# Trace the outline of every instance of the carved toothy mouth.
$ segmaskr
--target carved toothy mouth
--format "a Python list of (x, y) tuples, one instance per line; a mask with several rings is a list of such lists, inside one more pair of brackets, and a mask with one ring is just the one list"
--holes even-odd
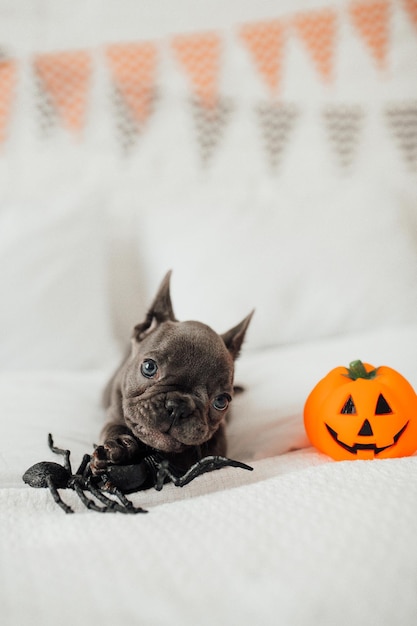
[(350, 446), (339, 440), (338, 435), (331, 427), (325, 424), (328, 431), (332, 437), (335, 442), (350, 453), (355, 454), (360, 450), (373, 450), (375, 455), (377, 455), (383, 451), (395, 445), (406, 429), (409, 422), (407, 422), (396, 434), (393, 439), (393, 443), (383, 447), (379, 447), (373, 443), (367, 444), (357, 443), (352, 446)]

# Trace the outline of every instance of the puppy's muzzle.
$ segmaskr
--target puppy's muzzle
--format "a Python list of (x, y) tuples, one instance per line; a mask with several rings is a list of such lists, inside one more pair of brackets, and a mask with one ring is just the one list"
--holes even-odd
[(190, 417), (195, 413), (197, 408), (196, 404), (192, 398), (188, 396), (182, 396), (180, 397), (168, 398), (165, 403), (165, 406), (168, 412), (169, 418), (170, 416), (172, 426), (179, 421)]

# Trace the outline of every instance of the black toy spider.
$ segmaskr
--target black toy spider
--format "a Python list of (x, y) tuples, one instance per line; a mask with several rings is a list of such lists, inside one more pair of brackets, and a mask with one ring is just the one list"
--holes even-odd
[[(67, 513), (74, 513), (73, 509), (63, 501), (57, 489), (73, 489), (87, 508), (100, 512), (145, 513), (144, 509), (135, 507), (118, 488), (112, 490), (119, 500), (114, 500), (105, 495), (101, 489), (93, 482), (89, 464), (91, 457), (85, 454), (80, 465), (75, 474), (72, 474), (70, 459), (70, 451), (61, 449), (54, 446), (52, 435), (48, 434), (48, 447), (55, 453), (64, 456), (64, 466), (54, 462), (45, 461), (37, 463), (29, 468), (22, 477), (24, 482), (35, 488), (48, 488), (57, 504)], [(99, 505), (85, 494), (85, 491), (89, 492), (99, 500), (104, 506)]]
[[(29, 468), (22, 477), (24, 482), (35, 488), (48, 488), (57, 504), (67, 513), (74, 513), (73, 509), (63, 501), (57, 489), (73, 489), (87, 508), (102, 513), (112, 512), (131, 513), (147, 513), (145, 509), (135, 506), (124, 494), (153, 487), (158, 491), (162, 489), (165, 482), (172, 481), (177, 487), (183, 487), (201, 474), (228, 466), (250, 470), (254, 468), (241, 462), (219, 456), (208, 456), (201, 459), (193, 465), (185, 473), (172, 465), (169, 461), (157, 452), (144, 458), (139, 464), (129, 465), (117, 465), (109, 466), (103, 474), (96, 476), (92, 474), (90, 466), (91, 455), (85, 454), (81, 463), (75, 474), (71, 474), (70, 451), (61, 449), (54, 446), (52, 435), (48, 434), (48, 444), (51, 451), (64, 457), (64, 466), (54, 462), (45, 461), (37, 463)], [(85, 492), (91, 493), (104, 506), (101, 506), (87, 496)], [(106, 493), (114, 494), (118, 500), (109, 497)]]

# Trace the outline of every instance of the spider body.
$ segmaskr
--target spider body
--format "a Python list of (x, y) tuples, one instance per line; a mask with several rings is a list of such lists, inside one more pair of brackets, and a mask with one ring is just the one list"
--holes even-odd
[(23, 480), (32, 487), (39, 488), (48, 488), (50, 479), (52, 481), (56, 488), (61, 489), (67, 488), (71, 477), (71, 475), (66, 468), (59, 464), (54, 462), (38, 462), (26, 471), (23, 477)]
[[(87, 508), (98, 512), (145, 513), (144, 509), (134, 506), (119, 489), (112, 489), (112, 493), (116, 495), (119, 501), (109, 498), (100, 487), (94, 484), (89, 467), (90, 455), (85, 454), (81, 463), (75, 474), (72, 473), (70, 458), (70, 451), (61, 449), (54, 446), (52, 435), (48, 434), (48, 447), (55, 453), (64, 456), (64, 465), (46, 461), (37, 463), (30, 467), (23, 475), (23, 481), (34, 488), (48, 488), (57, 504), (67, 513), (74, 513), (73, 509), (63, 501), (57, 489), (73, 489)], [(94, 500), (87, 496), (85, 492), (91, 493), (103, 506), (98, 505)]]

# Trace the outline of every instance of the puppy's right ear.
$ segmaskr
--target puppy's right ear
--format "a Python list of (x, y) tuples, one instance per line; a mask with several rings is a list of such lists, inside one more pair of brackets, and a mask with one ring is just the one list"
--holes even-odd
[(174, 314), (170, 294), (170, 280), (172, 272), (171, 269), (165, 276), (161, 283), (153, 302), (148, 312), (144, 322), (134, 326), (133, 337), (136, 341), (140, 341), (160, 324), (166, 321), (177, 321)]

